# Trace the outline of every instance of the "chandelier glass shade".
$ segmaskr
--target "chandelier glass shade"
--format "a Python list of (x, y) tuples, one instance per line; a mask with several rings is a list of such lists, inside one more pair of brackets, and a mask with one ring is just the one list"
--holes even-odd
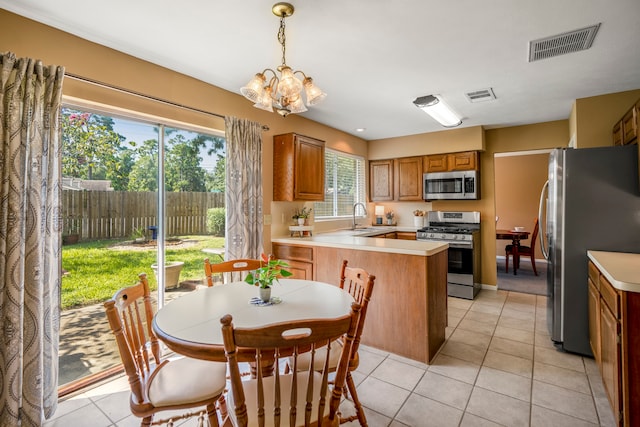
[[(284, 117), (291, 113), (301, 113), (307, 111), (303, 97), (303, 88), (307, 106), (315, 105), (325, 98), (326, 94), (314, 84), (312, 78), (306, 76), (304, 72), (298, 70), (294, 70), (286, 64), (286, 50), (285, 19), (293, 14), (294, 8), (290, 3), (278, 3), (273, 6), (272, 10), (275, 15), (280, 17), (280, 25), (277, 37), (282, 49), (282, 64), (277, 67), (277, 71), (268, 68), (255, 75), (240, 91), (243, 96), (254, 103), (254, 107), (271, 112), (275, 110)], [(295, 75), (301, 75), (302, 80)]]

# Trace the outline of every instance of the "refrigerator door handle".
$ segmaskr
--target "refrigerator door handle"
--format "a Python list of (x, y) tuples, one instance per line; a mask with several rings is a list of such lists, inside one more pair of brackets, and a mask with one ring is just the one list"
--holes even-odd
[[(542, 220), (543, 204), (545, 201), (545, 192), (548, 192), (549, 181), (547, 180), (543, 186), (541, 192), (539, 204), (538, 222), (542, 228)], [(547, 238), (548, 243), (548, 236), (545, 230), (545, 233), (539, 232), (540, 244), (540, 248), (543, 255), (545, 259), (549, 260), (549, 248), (545, 247), (543, 233)], [(546, 231), (546, 225), (545, 228)]]

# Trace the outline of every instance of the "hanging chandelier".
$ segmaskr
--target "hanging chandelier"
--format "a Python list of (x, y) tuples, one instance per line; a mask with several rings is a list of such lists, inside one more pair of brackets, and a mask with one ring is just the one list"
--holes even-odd
[[(291, 113), (301, 113), (307, 110), (302, 98), (302, 90), (304, 89), (307, 106), (315, 105), (325, 98), (326, 94), (314, 84), (312, 78), (306, 76), (304, 72), (298, 70), (294, 70), (286, 64), (286, 51), (285, 18), (292, 16), (295, 8), (289, 3), (276, 3), (272, 8), (273, 14), (280, 17), (280, 24), (277, 38), (282, 50), (282, 64), (276, 68), (279, 73), (269, 68), (255, 75), (248, 84), (240, 89), (243, 96), (253, 102), (255, 107), (271, 112), (275, 111), (284, 117)], [(272, 75), (267, 83), (267, 72)], [(303, 77), (302, 81), (294, 74), (299, 74)]]

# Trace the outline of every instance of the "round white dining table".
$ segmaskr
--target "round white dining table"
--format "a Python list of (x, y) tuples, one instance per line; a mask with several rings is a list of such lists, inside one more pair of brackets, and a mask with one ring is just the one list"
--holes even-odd
[(273, 299), (280, 299), (280, 303), (264, 306), (250, 304), (251, 299), (258, 296), (258, 288), (243, 282), (234, 282), (213, 286), (190, 293), (168, 303), (157, 312), (153, 320), (152, 327), (157, 336), (169, 348), (177, 353), (191, 357), (214, 361), (226, 362), (220, 320), (225, 314), (232, 314), (234, 327), (254, 327), (283, 322), (288, 322), (305, 319), (334, 319), (351, 314), (351, 304), (355, 301), (351, 295), (337, 286), (321, 282), (296, 279), (281, 279), (271, 287)]

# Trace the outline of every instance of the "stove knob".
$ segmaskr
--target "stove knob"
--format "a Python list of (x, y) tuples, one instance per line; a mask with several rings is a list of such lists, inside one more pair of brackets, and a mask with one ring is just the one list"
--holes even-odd
[(453, 235), (453, 240), (458, 240), (458, 235)]
[(446, 234), (441, 234), (440, 238), (444, 240), (446, 239)]

